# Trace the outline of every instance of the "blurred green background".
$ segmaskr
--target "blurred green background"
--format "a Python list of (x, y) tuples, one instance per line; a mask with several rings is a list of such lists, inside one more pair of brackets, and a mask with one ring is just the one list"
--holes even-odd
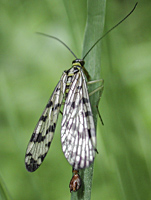
[[(86, 20), (87, 1), (74, 0), (28, 1), (7, 1), (1, 0), (0, 5), (0, 181), (1, 187), (5, 188), (6, 194), (11, 196), (15, 200), (39, 200), (43, 199), (64, 200), (70, 199), (70, 195), (68, 185), (71, 178), (71, 167), (67, 162), (61, 150), (60, 135), (60, 129), (61, 117), (60, 115), (54, 139), (49, 152), (42, 166), (35, 173), (30, 173), (25, 170), (24, 159), (26, 148), (34, 128), (45, 106), (63, 71), (70, 68), (73, 57), (68, 50), (56, 41), (35, 34), (36, 31), (42, 32), (53, 35), (62, 39), (80, 58), (81, 54)], [(150, 24), (151, 14), (150, 10), (151, 6), (151, 0), (145, 0), (139, 2), (138, 6), (134, 13), (121, 25), (102, 40), (102, 51), (101, 76), (105, 81), (105, 86), (100, 105), (101, 113), (105, 126), (98, 122), (97, 133), (98, 148), (99, 153), (96, 157), (94, 167), (94, 174), (92, 192), (92, 200), (151, 200), (151, 88), (151, 28)], [(135, 1), (127, 0), (112, 0), (107, 2), (106, 9), (105, 32), (119, 21), (133, 8)], [(0, 198), (4, 199), (1, 192)]]

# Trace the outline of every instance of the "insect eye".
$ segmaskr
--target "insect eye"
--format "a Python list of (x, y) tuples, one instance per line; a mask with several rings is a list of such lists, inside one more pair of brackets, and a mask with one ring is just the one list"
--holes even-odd
[(84, 60), (80, 60), (81, 67), (82, 65), (83, 67), (85, 63)]
[(76, 60), (73, 60), (72, 64), (75, 63), (79, 62), (79, 59), (74, 59)]

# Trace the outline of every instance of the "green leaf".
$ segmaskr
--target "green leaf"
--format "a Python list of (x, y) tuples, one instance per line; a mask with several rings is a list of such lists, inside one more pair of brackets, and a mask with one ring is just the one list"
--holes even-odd
[[(87, 2), (87, 21), (86, 25), (84, 42), (83, 47), (83, 57), (97, 40), (102, 36), (103, 32), (105, 13), (105, 9), (106, 1), (104, 0), (99, 0), (95, 1), (89, 0)], [(91, 77), (91, 80), (96, 80), (101, 79), (101, 42), (99, 42), (92, 50), (87, 56), (85, 60), (85, 67), (89, 73)], [(81, 188), (78, 192), (74, 193), (71, 194), (71, 200), (90, 200), (91, 198), (92, 176), (93, 178), (93, 163), (90, 167), (80, 171), (80, 173), (82, 180), (82, 184)], [(97, 93), (96, 93), (90, 97), (90, 101), (92, 106), (92, 110), (95, 124), (96, 127), (97, 123), (97, 113), (96, 106), (98, 102), (100, 96), (99, 92)], [(89, 88), (89, 92), (92, 91), (97, 88), (98, 84), (94, 84), (90, 87)]]

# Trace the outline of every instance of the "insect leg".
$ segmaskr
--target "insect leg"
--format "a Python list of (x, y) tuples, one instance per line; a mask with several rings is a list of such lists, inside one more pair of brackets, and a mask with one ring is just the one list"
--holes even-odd
[(87, 85), (93, 84), (99, 82), (101, 82), (101, 87), (104, 83), (104, 79), (98, 79), (100, 80), (95, 80), (87, 82)]
[(61, 111), (59, 111), (62, 116), (63, 114), (63, 112)]
[[(62, 116), (63, 114), (63, 112), (61, 110), (59, 111)], [(63, 102), (60, 104), (64, 106), (65, 102)]]
[(100, 91), (99, 97), (96, 107), (99, 117), (101, 121), (102, 125), (104, 125), (103, 120), (99, 111), (99, 107), (98, 109), (99, 104), (102, 94), (104, 87), (104, 80), (102, 79), (100, 79), (98, 80), (91, 81), (86, 83), (90, 85), (91, 84), (93, 84), (99, 82), (101, 82), (101, 86), (100, 86), (91, 92), (89, 93), (89, 97), (90, 96), (99, 91)]

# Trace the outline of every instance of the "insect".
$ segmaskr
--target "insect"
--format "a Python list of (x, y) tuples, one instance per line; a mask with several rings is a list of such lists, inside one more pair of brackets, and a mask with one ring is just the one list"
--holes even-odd
[(28, 171), (35, 171), (40, 165), (43, 161), (47, 153), (51, 143), (56, 126), (57, 121), (61, 105), (63, 101), (63, 97), (65, 100), (62, 120), (61, 127), (61, 137), (62, 149), (66, 158), (71, 165), (76, 169), (84, 168), (89, 166), (93, 162), (94, 158), (96, 142), (95, 128), (88, 94), (87, 90), (86, 81), (82, 69), (84, 65), (84, 61), (77, 59), (74, 60), (70, 69), (64, 72), (53, 93), (51, 96), (49, 101), (35, 129), (27, 148), (26, 159), (25, 158), (26, 167)]
[(73, 172), (74, 174), (70, 182), (70, 191), (76, 191), (80, 188), (81, 180), (79, 174), (79, 170), (90, 166), (90, 164), (94, 161), (95, 153), (97, 152), (96, 147), (96, 134), (92, 111), (91, 108), (88, 91), (87, 90), (87, 84), (90, 84), (98, 82), (102, 82), (101, 86), (94, 91), (103, 90), (103, 80), (92, 81), (86, 82), (85, 75), (88, 81), (90, 80), (90, 76), (84, 66), (85, 63), (84, 60), (86, 57), (99, 41), (128, 17), (134, 10), (137, 4), (135, 4), (133, 10), (122, 20), (97, 40), (94, 44), (88, 51), (82, 59), (78, 59), (68, 46), (66, 44), (56, 37), (41, 33), (38, 33), (57, 40), (65, 46), (73, 55), (75, 59), (72, 63), (72, 67), (68, 70), (64, 71), (46, 106), (35, 128), (28, 145), (25, 157), (25, 164), (28, 171), (32, 172), (38, 169), (47, 154), (53, 138), (61, 105), (64, 104), (63, 115), (62, 119), (61, 128), (61, 137), (62, 149), (65, 156), (70, 165), (73, 167)]
[(79, 170), (77, 170), (73, 168), (72, 172), (73, 172), (74, 175), (73, 176), (71, 180), (69, 185), (70, 191), (70, 192), (74, 191), (74, 192), (79, 190), (81, 186), (81, 178), (79, 174)]

